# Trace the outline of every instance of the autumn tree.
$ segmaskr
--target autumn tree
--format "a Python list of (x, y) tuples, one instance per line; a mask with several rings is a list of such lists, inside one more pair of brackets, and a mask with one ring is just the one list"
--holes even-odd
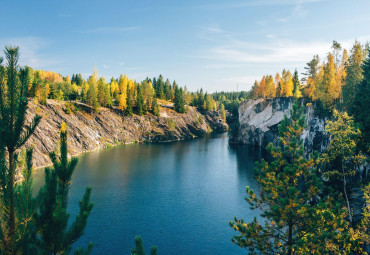
[(306, 84), (305, 85), (302, 89), (302, 93), (304, 96), (315, 100), (317, 98), (316, 96), (317, 78), (319, 70), (319, 57), (318, 55), (314, 55), (313, 59), (309, 62), (305, 64), (307, 65), (304, 67), (305, 71), (306, 72), (302, 73), (304, 76), (303, 80), (304, 80)]
[(271, 75), (267, 75), (266, 78), (266, 83), (265, 88), (266, 86), (266, 92), (265, 94), (267, 98), (272, 98), (276, 96), (276, 92), (273, 76)]
[(282, 73), (282, 77), (280, 83), (281, 84), (280, 95), (282, 97), (289, 97), (293, 96), (293, 92), (294, 86), (291, 73), (288, 71), (284, 69)]
[(220, 114), (223, 120), (226, 121), (226, 119), (225, 106), (221, 103), (220, 102), (219, 111), (220, 109)]
[(349, 191), (347, 185), (348, 179), (356, 174), (356, 168), (363, 160), (363, 156), (362, 156), (356, 152), (356, 145), (358, 138), (360, 135), (360, 130), (356, 128), (352, 117), (351, 117), (345, 112), (340, 113), (335, 109), (333, 114), (334, 120), (332, 121), (327, 121), (326, 130), (330, 135), (331, 141), (329, 149), (322, 157), (322, 161), (327, 165), (326, 168), (325, 176), (330, 179), (335, 179), (331, 182), (337, 183), (341, 183), (342, 187), (342, 193), (347, 207), (349, 219), (351, 223), (353, 222), (352, 217), (353, 213), (350, 205), (349, 196)]

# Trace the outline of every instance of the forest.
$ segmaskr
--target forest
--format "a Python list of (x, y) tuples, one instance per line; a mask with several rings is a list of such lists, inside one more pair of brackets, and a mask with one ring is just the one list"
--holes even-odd
[[(293, 73), (284, 69), (281, 74), (263, 76), (248, 92), (216, 92), (212, 94), (203, 91), (191, 92), (161, 75), (138, 82), (123, 75), (108, 82), (94, 69), (93, 73), (86, 81), (80, 73), (65, 77), (54, 72), (18, 66), (19, 48), (5, 47), (5, 60), (0, 59), (0, 205), (0, 254), (67, 254), (71, 252), (74, 243), (83, 235), (93, 204), (90, 200), (91, 188), (87, 187), (79, 205), (80, 210), (73, 222), (69, 222), (68, 197), (73, 172), (78, 162), (78, 158), (68, 157), (67, 128), (65, 122), (61, 127), (59, 153), (51, 152), (50, 156), (53, 166), (45, 169), (45, 184), (34, 198), (32, 187), (32, 148), (27, 149), (25, 169), (22, 169), (23, 182), (16, 181), (16, 172), (20, 162), (19, 150), (36, 129), (41, 117), (36, 115), (31, 123), (25, 124), (25, 118), (28, 100), (32, 100), (37, 104), (47, 104), (48, 98), (66, 102), (68, 112), (78, 111), (77, 100), (89, 106), (91, 111), (98, 112), (100, 107), (117, 108), (125, 116), (153, 114), (159, 116), (159, 105), (166, 105), (181, 113), (185, 113), (190, 105), (202, 112), (216, 110), (231, 123), (237, 123), (239, 103), (247, 99), (282, 97), (304, 98), (308, 103), (317, 102), (316, 114), (327, 119), (326, 131), (332, 136), (329, 150), (320, 155), (315, 153), (306, 158), (303, 151), (301, 136), (305, 125), (301, 106), (295, 100), (291, 112), (291, 119), (285, 118), (279, 126), (280, 146), (274, 147), (271, 143), (267, 148), (273, 159), (268, 161), (263, 160), (256, 166), (256, 178), (263, 191), (259, 195), (247, 186), (247, 200), (253, 209), (262, 209), (263, 222), (256, 218), (249, 223), (237, 218), (229, 224), (238, 234), (231, 239), (235, 244), (248, 249), (251, 254), (366, 254), (369, 243), (370, 187), (368, 174), (358, 171), (369, 163), (370, 143), (370, 52), (368, 44), (362, 45), (356, 41), (349, 52), (334, 40), (331, 51), (322, 63), (317, 54), (307, 64), (301, 80), (296, 69)], [(361, 217), (355, 217), (348, 193), (354, 187), (360, 187), (365, 201)], [(137, 236), (132, 254), (144, 254), (142, 240)], [(75, 249), (73, 254), (89, 254), (94, 246), (90, 243), (86, 249)], [(156, 247), (152, 247), (151, 254), (156, 254)]]

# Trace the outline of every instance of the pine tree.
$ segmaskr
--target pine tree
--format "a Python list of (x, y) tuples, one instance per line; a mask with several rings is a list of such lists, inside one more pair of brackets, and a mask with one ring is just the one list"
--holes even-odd
[[(145, 255), (145, 252), (142, 239), (140, 236), (136, 236), (135, 239), (135, 248), (131, 249), (131, 255)], [(156, 255), (157, 253), (157, 248), (156, 246), (152, 246), (150, 251), (150, 255)]]
[(176, 87), (175, 90), (174, 107), (175, 111), (179, 112), (180, 113), (185, 113), (185, 107), (184, 94), (182, 88), (180, 88)]
[(86, 97), (86, 103), (92, 107), (95, 113), (99, 111), (99, 105), (96, 92), (95, 84), (89, 84), (89, 85)]
[(68, 196), (72, 175), (79, 159), (73, 157), (71, 160), (68, 160), (67, 137), (67, 132), (65, 123), (63, 123), (61, 128), (60, 137), (60, 156), (57, 156), (54, 152), (50, 153), (50, 157), (53, 163), (53, 169), (45, 168), (45, 185), (41, 188), (39, 196), (40, 198), (40, 207), (36, 216), (36, 220), (39, 231), (38, 243), (41, 249), (47, 254), (68, 254), (72, 247), (73, 243), (77, 241), (82, 235), (87, 224), (87, 220), (94, 205), (90, 202), (91, 188), (87, 187), (85, 193), (80, 203), (80, 210), (73, 223), (68, 225), (69, 215), (67, 211), (68, 203)]
[(370, 93), (370, 53), (369, 51), (366, 61), (365, 60), (362, 67), (363, 71), (363, 78), (361, 82), (356, 86), (357, 90), (354, 101), (353, 105), (350, 109), (357, 123), (359, 123), (363, 135), (363, 139), (360, 140), (360, 144), (365, 152), (370, 152)]
[[(2, 59), (0, 59), (0, 152), (0, 157), (1, 197), (1, 222), (0, 226), (1, 248), (6, 254), (16, 254), (18, 245), (20, 241), (18, 236), (19, 222), (17, 218), (17, 208), (15, 208), (15, 199), (16, 195), (14, 191), (15, 177), (15, 172), (17, 168), (17, 155), (16, 150), (26, 143), (28, 139), (34, 132), (42, 117), (36, 115), (30, 125), (25, 126), (25, 120), (28, 101), (26, 95), (29, 82), (29, 68), (21, 68), (17, 71), (18, 68), (19, 48), (6, 47), (4, 52), (7, 60), (7, 67), (2, 66)], [(7, 160), (4, 152), (7, 151)]]
[(33, 219), (38, 205), (37, 199), (32, 196), (33, 191), (32, 188), (32, 178), (33, 164), (32, 166), (33, 149), (29, 148), (26, 152), (26, 167), (22, 170), (22, 175), (24, 179), (21, 184), (15, 186), (16, 199), (16, 203), (18, 224), (18, 232), (20, 233), (18, 239), (20, 243), (19, 248), (19, 252), (24, 255), (29, 254), (36, 254), (39, 252), (37, 246), (34, 242), (37, 227)]
[(156, 94), (157, 98), (162, 99), (164, 99), (164, 90), (163, 86), (164, 88), (163, 76), (161, 75), (160, 74), (156, 82)]
[(351, 55), (350, 55), (348, 64), (346, 68), (347, 75), (346, 77), (345, 84), (343, 87), (343, 101), (345, 109), (350, 109), (354, 103), (355, 97), (357, 94), (358, 86), (361, 82), (363, 78), (363, 73), (362, 64), (364, 60), (363, 51), (362, 47), (360, 43), (356, 41), (351, 50)]
[(301, 93), (301, 87), (298, 75), (298, 73), (297, 68), (294, 73), (292, 81), (293, 81), (294, 88), (293, 89), (293, 93), (294, 97), (298, 98), (302, 96)]
[(144, 102), (140, 87), (141, 86), (137, 86), (137, 101), (136, 110), (138, 115), (141, 116), (143, 115), (143, 110)]
[(165, 98), (168, 102), (169, 101), (172, 99), (171, 92), (171, 84), (169, 80), (167, 78), (166, 81), (164, 85), (164, 92)]
[(127, 104), (125, 111), (126, 115), (131, 116), (133, 116), (133, 109), (131, 97), (131, 90), (128, 84), (127, 87), (127, 93), (126, 106)]
[(153, 100), (152, 109), (151, 107), (152, 112), (155, 116), (160, 117), (160, 111), (159, 106), (157, 102), (156, 96), (154, 94), (153, 96)]

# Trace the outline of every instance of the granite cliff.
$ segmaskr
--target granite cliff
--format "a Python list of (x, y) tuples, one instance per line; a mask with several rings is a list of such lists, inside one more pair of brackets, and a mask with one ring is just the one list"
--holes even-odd
[[(263, 99), (247, 100), (241, 103), (239, 107), (239, 128), (230, 139), (231, 143), (249, 144), (259, 146), (264, 148), (271, 142), (277, 145), (278, 141), (278, 124), (283, 120), (284, 116), (290, 117), (290, 112), (294, 98), (273, 98), (271, 99)], [(314, 115), (314, 108), (313, 104), (302, 99), (297, 102), (304, 107), (304, 112), (306, 120), (306, 127), (301, 137), (304, 141), (305, 152), (310, 153), (315, 150), (321, 152), (327, 149), (330, 143), (329, 135), (325, 131), (325, 120)]]

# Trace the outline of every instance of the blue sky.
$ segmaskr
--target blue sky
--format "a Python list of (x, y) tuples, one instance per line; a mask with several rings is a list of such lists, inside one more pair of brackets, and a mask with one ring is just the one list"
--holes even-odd
[(91, 74), (95, 63), (100, 74), (108, 79), (124, 74), (139, 81), (147, 76), (152, 77), (162, 75), (176, 81), (192, 90), (203, 88), (211, 92), (220, 90), (231, 91), (239, 84), (239, 90), (248, 90), (256, 79), (260, 79), (262, 75), (279, 73), (284, 68), (302, 71), (304, 65), (317, 53), (323, 58), (330, 49), (332, 41), (336, 40), (349, 49), (356, 38), (363, 43), (370, 40), (370, 0), (347, 1), (341, 0), (269, 0), (227, 1), (211, 0), (207, 1), (141, 0), (70, 1), (66, 0), (30, 1), (4, 0), (1, 5), (0, 26), (0, 46), (2, 50), (5, 45), (19, 45), (21, 53), (20, 64), (30, 66), (34, 68), (58, 72), (63, 75), (81, 73), (85, 77)]

